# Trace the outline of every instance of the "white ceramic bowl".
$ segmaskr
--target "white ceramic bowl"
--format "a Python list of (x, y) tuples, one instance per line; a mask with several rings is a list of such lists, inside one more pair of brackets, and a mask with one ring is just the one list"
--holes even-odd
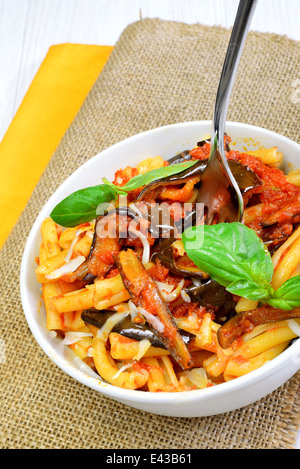
[[(33, 226), (27, 241), (23, 256), (20, 281), (22, 302), (26, 318), (34, 336), (41, 347), (51, 360), (74, 379), (103, 394), (126, 405), (152, 413), (170, 416), (189, 417), (207, 416), (234, 410), (254, 402), (272, 392), (295, 374), (300, 368), (300, 340), (295, 341), (290, 347), (279, 356), (259, 369), (237, 379), (207, 389), (176, 393), (148, 393), (136, 390), (121, 389), (104, 382), (78, 359), (68, 347), (63, 346), (60, 339), (51, 339), (46, 329), (45, 312), (40, 306), (40, 287), (35, 276), (35, 258), (39, 252), (41, 222), (48, 216), (55, 205), (65, 197), (76, 190), (101, 183), (103, 175), (112, 181), (115, 170), (128, 165), (134, 166), (147, 157), (160, 155), (167, 159), (183, 150), (192, 148), (206, 135), (211, 132), (211, 121), (201, 121), (170, 125), (144, 132), (120, 142), (105, 150), (91, 159), (71, 175), (57, 190), (42, 209)], [(232, 137), (234, 149), (241, 150), (246, 147), (250, 149), (257, 149), (259, 145), (270, 147), (276, 146), (284, 155), (284, 164), (283, 169), (287, 171), (294, 167), (300, 166), (300, 145), (286, 138), (268, 130), (244, 124), (227, 122), (226, 132)]]

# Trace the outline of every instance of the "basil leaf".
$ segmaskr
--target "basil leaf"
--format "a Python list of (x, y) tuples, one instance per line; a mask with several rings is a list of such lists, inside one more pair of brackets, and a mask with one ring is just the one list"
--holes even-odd
[(110, 187), (115, 193), (120, 195), (122, 196), (126, 196), (127, 194), (127, 193), (124, 189), (123, 191), (123, 187), (119, 186), (117, 186), (111, 182), (106, 179), (108, 178), (103, 177), (102, 180), (105, 186)]
[(199, 268), (207, 273), (216, 281), (227, 289), (231, 293), (253, 300), (267, 300), (272, 296), (273, 290), (270, 284), (273, 273), (273, 266), (271, 258), (263, 243), (253, 230), (240, 223), (221, 223), (214, 225), (200, 225), (195, 227), (191, 227), (184, 231), (182, 238), (187, 255)]
[(65, 227), (74, 227), (81, 223), (89, 222), (97, 217), (97, 208), (100, 204), (112, 201), (116, 199), (116, 193), (113, 189), (106, 185), (104, 184), (81, 189), (71, 194), (60, 202), (51, 212), (50, 217), (58, 224)]
[(156, 180), (174, 175), (183, 171), (194, 165), (197, 161), (190, 161), (167, 166), (149, 171), (149, 172), (135, 176), (125, 185), (121, 187), (116, 186), (105, 178), (102, 179), (104, 183), (115, 189), (118, 193), (122, 193), (131, 191), (137, 189), (146, 185)]
[(60, 225), (66, 227), (73, 227), (81, 223), (90, 221), (97, 216), (97, 207), (101, 204), (108, 203), (116, 199), (118, 194), (125, 195), (130, 191), (143, 186), (158, 179), (178, 173), (188, 168), (197, 162), (193, 161), (191, 162), (186, 162), (168, 166), (150, 171), (148, 173), (139, 175), (134, 177), (124, 187), (119, 187), (110, 182), (105, 177), (103, 180), (104, 184), (94, 186), (79, 190), (71, 194), (57, 205), (53, 210), (50, 215), (53, 220)]
[(271, 306), (286, 310), (290, 310), (297, 307), (300, 307), (300, 275), (296, 275), (298, 276), (293, 277), (288, 280), (280, 287), (275, 291), (271, 299), (267, 301)]

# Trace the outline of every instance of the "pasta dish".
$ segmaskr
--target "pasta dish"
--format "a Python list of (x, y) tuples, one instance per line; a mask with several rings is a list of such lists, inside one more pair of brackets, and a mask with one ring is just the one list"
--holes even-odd
[(103, 184), (79, 190), (62, 200), (42, 223), (39, 255), (36, 259), (36, 277), (41, 286), (49, 334), (57, 336), (88, 366), (103, 380), (118, 387), (149, 392), (178, 392), (205, 388), (238, 378), (260, 367), (280, 354), (300, 335), (300, 170), (293, 169), (286, 176), (280, 168), (283, 156), (276, 147), (240, 152), (231, 149), (231, 139), (226, 134), (224, 145), (229, 165), (242, 193), (245, 208), (242, 220), (235, 223), (205, 224), (206, 213), (197, 193), (212, 148), (209, 137), (201, 141), (191, 150), (187, 150), (166, 161), (160, 156), (144, 159), (135, 167), (127, 166), (116, 171), (114, 181), (109, 183), (103, 176)]

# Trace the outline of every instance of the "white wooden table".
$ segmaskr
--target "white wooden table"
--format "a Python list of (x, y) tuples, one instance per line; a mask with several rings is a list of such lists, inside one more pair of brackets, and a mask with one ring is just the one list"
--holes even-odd
[[(1, 141), (31, 82), (51, 45), (68, 42), (105, 45), (114, 45), (127, 25), (141, 18), (153, 18), (157, 17), (168, 20), (181, 21), (191, 24), (198, 23), (228, 27), (232, 26), (239, 0), (0, 0), (0, 141)], [(250, 28), (255, 31), (276, 33), (287, 36), (295, 40), (300, 40), (300, 0), (259, 0)], [(296, 446), (300, 449), (300, 436)]]
[[(232, 26), (239, 0), (0, 0), (0, 142), (5, 133), (31, 82), (50, 46), (57, 43), (72, 42), (105, 45), (114, 45), (126, 26), (142, 17), (159, 17), (163, 19), (212, 25)], [(300, 40), (300, 0), (259, 0), (250, 28), (257, 31), (284, 34), (293, 39)]]

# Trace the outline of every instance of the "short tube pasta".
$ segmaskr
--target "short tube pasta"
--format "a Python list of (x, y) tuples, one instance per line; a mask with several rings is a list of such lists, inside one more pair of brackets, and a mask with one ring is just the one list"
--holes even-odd
[(298, 186), (300, 185), (300, 170), (298, 169), (293, 169), (295, 170), (291, 170), (287, 175), (287, 178), (289, 182)]
[[(48, 216), (41, 224), (41, 237), (35, 271), (45, 307), (45, 321), (47, 329), (63, 339), (65, 344), (104, 381), (118, 387), (143, 392), (177, 392), (208, 388), (240, 377), (262, 366), (282, 353), (298, 336), (300, 321), (297, 306), (286, 316), (269, 314), (270, 304), (231, 294), (228, 284), (219, 276), (205, 272), (193, 262), (183, 235), (176, 228), (187, 218), (195, 223), (194, 208), (197, 203), (202, 172), (210, 153), (210, 142), (203, 141), (191, 150), (177, 155), (167, 163), (161, 156), (146, 158), (134, 168), (127, 166), (116, 171), (114, 182), (109, 184), (109, 188), (116, 187), (123, 197), (109, 202), (105, 212), (92, 220), (83, 219), (76, 227), (68, 221), (67, 227), (60, 226)], [(243, 193), (245, 208), (241, 223), (254, 231), (272, 255), (274, 274), (269, 286), (276, 290), (288, 280), (300, 274), (300, 193), (299, 170), (293, 170), (286, 176), (278, 168), (284, 155), (275, 147), (242, 153), (227, 149), (231, 139), (226, 135), (226, 155), (246, 177), (251, 179), (249, 186), (236, 178), (241, 187), (247, 186)], [(184, 169), (169, 176), (162, 176), (145, 183), (148, 171), (171, 171), (178, 162), (184, 161)], [(171, 218), (166, 223), (162, 214), (154, 227), (152, 207), (161, 202)], [(141, 185), (127, 192), (128, 183), (135, 184), (136, 178), (143, 177)], [(187, 171), (186, 163), (194, 160), (198, 172)], [(168, 228), (170, 236), (163, 236)], [(219, 257), (214, 265), (221, 264)], [(256, 322), (249, 320), (256, 315)]]
[(149, 376), (148, 371), (142, 367), (135, 371), (133, 369), (131, 372), (124, 370), (119, 375), (120, 368), (118, 368), (113, 360), (110, 356), (105, 346), (105, 342), (95, 336), (92, 346), (92, 353), (96, 369), (101, 377), (108, 382), (117, 386), (127, 389), (137, 389), (143, 387), (148, 380)]
[[(132, 360), (138, 355), (139, 351), (139, 342), (123, 336), (115, 332), (111, 332), (109, 336), (110, 346), (110, 351), (112, 358), (120, 360)], [(165, 349), (150, 346), (146, 351), (143, 356), (148, 357), (157, 357), (169, 355), (170, 353)]]
[(283, 153), (278, 151), (278, 147), (274, 147), (272, 148), (266, 148), (268, 149), (262, 148), (257, 150), (251, 151), (247, 151), (247, 153), (260, 159), (266, 164), (271, 167), (279, 167), (282, 162), (283, 158)]
[(93, 289), (84, 288), (80, 290), (76, 290), (70, 293), (67, 293), (63, 295), (55, 296), (51, 299), (50, 303), (53, 310), (59, 313), (63, 313), (91, 308), (94, 306), (94, 297), (95, 293)]
[(277, 356), (283, 352), (288, 345), (290, 341), (287, 341), (265, 351), (260, 354), (250, 359), (243, 359), (243, 357), (239, 356), (228, 361), (228, 362), (224, 371), (224, 376), (226, 382), (230, 380), (249, 373), (259, 368), (267, 362), (273, 359)]
[(48, 258), (55, 256), (60, 253), (61, 250), (60, 247), (58, 239), (57, 225), (56, 224), (51, 218), (46, 218), (42, 223), (41, 230), (42, 238), (45, 251)]
[(282, 253), (281, 257), (277, 261), (272, 280), (272, 285), (275, 290), (279, 288), (285, 281), (292, 277), (294, 273), (297, 269), (299, 265), (300, 261), (300, 233), (298, 228), (297, 232), (298, 234), (293, 241), (286, 246), (285, 250), (283, 244), (282, 249)]
[(61, 251), (57, 254), (51, 257), (46, 256), (48, 257), (47, 258), (44, 263), (39, 265), (36, 269), (36, 275), (38, 282), (43, 284), (46, 283), (53, 281), (53, 280), (47, 278), (47, 276), (60, 267), (65, 263), (65, 257), (67, 254), (68, 250), (64, 250), (62, 251)]

